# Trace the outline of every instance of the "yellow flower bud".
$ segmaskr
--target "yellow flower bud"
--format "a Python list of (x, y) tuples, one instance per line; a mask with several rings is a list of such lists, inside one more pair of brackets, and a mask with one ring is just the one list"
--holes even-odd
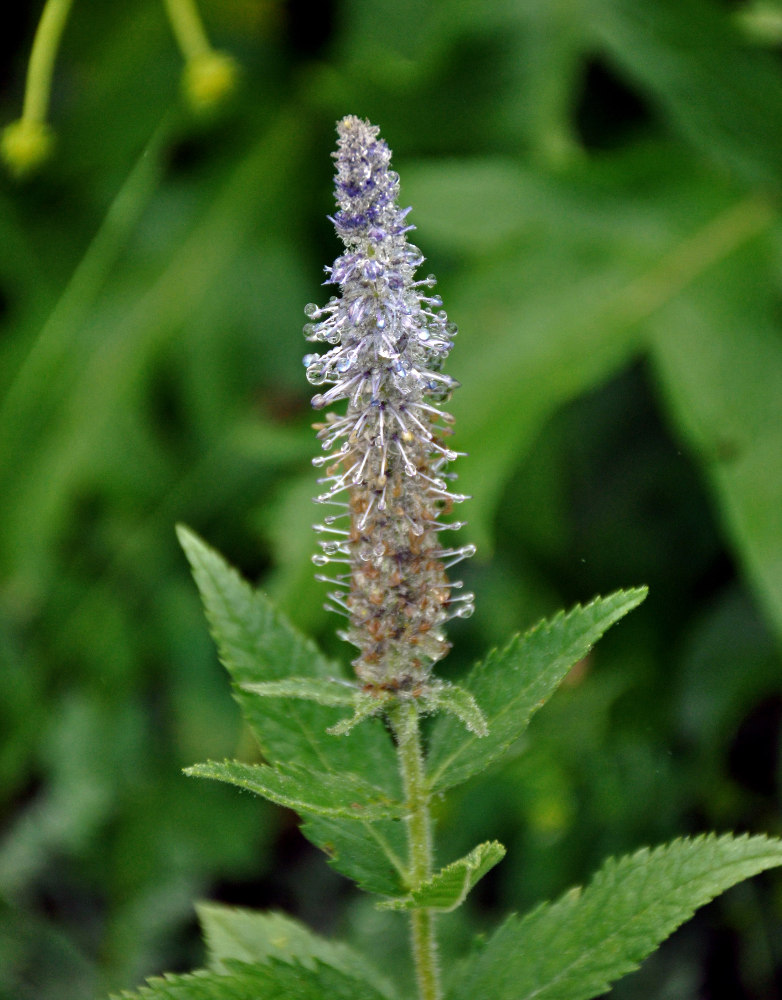
[(239, 68), (237, 62), (227, 53), (211, 50), (188, 59), (182, 77), (182, 87), (185, 98), (192, 109), (198, 113), (209, 113), (217, 109), (235, 91), (238, 82)]

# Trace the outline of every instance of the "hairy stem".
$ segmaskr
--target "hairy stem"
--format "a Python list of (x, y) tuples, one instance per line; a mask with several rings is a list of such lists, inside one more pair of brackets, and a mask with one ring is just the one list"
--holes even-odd
[[(413, 701), (398, 703), (391, 712), (391, 719), (397, 738), (397, 750), (408, 811), (406, 819), (408, 840), (409, 862), (408, 880), (410, 889), (415, 889), (432, 875), (432, 838), (429, 791), (426, 784), (423, 756), (421, 746), (418, 709)], [(411, 925), (412, 947), (420, 1000), (440, 1000), (442, 993), (440, 982), (434, 911), (426, 909), (411, 910)]]

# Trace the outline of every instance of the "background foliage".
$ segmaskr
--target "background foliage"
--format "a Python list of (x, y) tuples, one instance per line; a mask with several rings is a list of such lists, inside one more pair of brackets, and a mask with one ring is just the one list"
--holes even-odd
[[(481, 553), (464, 572), (481, 602), (442, 669), (447, 676), (555, 608), (624, 586), (649, 583), (650, 599), (599, 646), (532, 726), (528, 753), (451, 794), (440, 809), (444, 862), (491, 836), (510, 849), (464, 911), (446, 920), (445, 962), (473, 932), (587, 877), (607, 854), (710, 828), (779, 833), (782, 602), (782, 232), (777, 205), (782, 174), (782, 8), (690, 0), (490, 0), (486, 3), (337, 0), (314, 7), (263, 0), (203, 0), (211, 37), (244, 65), (243, 89), (228, 113), (210, 124), (190, 119), (177, 94), (181, 65), (159, 0), (75, 4), (57, 69), (52, 116), (60, 143), (45, 173), (23, 186), (0, 181), (0, 658), (0, 996), (16, 1000), (85, 998), (200, 961), (192, 904), (197, 897), (286, 910), (326, 933), (339, 932), (392, 966), (406, 944), (403, 920), (370, 910), (298, 835), (292, 815), (217, 785), (182, 778), (180, 768), (205, 757), (254, 757), (208, 637), (172, 524), (189, 522), (344, 661), (310, 570), (314, 442), (303, 370), (302, 304), (325, 298), (318, 276), (337, 251), (329, 229), (333, 122), (347, 112), (371, 118), (389, 141), (421, 242), (460, 336), (449, 370), (465, 384), (453, 400), (472, 535)], [(760, 877), (711, 904), (611, 995), (626, 997), (782, 997), (782, 898), (778, 876)], [(38, 4), (18, 7), (3, 31), (1, 116), (16, 118)]]

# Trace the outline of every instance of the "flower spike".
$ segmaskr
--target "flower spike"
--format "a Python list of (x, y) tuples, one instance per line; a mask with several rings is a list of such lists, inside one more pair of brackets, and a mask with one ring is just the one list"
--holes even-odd
[(351, 115), (338, 124), (335, 189), (338, 210), (332, 220), (346, 251), (327, 270), (327, 282), (340, 290), (323, 306), (307, 305), (306, 339), (329, 344), (330, 350), (303, 358), (310, 383), (330, 386), (311, 400), (317, 410), (345, 401), (342, 415), (330, 410), (316, 427), (324, 453), (313, 462), (324, 470), (317, 502), (341, 508), (316, 525), (321, 551), (312, 558), (320, 568), (335, 563), (335, 573), (318, 576), (339, 589), (330, 591), (328, 607), (348, 619), (340, 635), (360, 650), (353, 667), (368, 691), (419, 692), (425, 688), (433, 665), (451, 649), (442, 628), (449, 619), (473, 613), (473, 594), (455, 593), (463, 584), (449, 581), (445, 571), (474, 552), (473, 545), (454, 546), (441, 541), (441, 531), (462, 525), (440, 520), (467, 497), (450, 488), (454, 475), (445, 469), (460, 455), (447, 444), (453, 418), (433, 405), (447, 399), (458, 383), (440, 370), (457, 333), (433, 291), (435, 277), (415, 280), (415, 270), (425, 261), (419, 249), (407, 241), (409, 209), (398, 208), (399, 177), (390, 168), (391, 153), (376, 127)]

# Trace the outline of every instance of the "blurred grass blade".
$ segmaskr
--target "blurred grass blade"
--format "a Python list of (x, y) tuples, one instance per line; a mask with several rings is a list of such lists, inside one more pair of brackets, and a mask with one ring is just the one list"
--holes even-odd
[(226, 177), (218, 193), (197, 224), (183, 238), (171, 260), (149, 289), (126, 309), (113, 327), (99, 325), (93, 332), (90, 352), (70, 358), (72, 386), (49, 421), (38, 448), (29, 452), (21, 469), (14, 469), (14, 491), (5, 495), (10, 508), (5, 512), (3, 541), (12, 564), (23, 564), (29, 575), (45, 572), (56, 535), (75, 484), (102, 443), (113, 438), (111, 421), (122, 409), (128, 394), (137, 384), (154, 352), (160, 350), (189, 318), (194, 317), (215, 284), (230, 265), (258, 217), (271, 209), (286, 178), (286, 168), (295, 161), (304, 137), (294, 116), (283, 109), (260, 140)]
[[(145, 147), (132, 170), (110, 205), (99, 229), (42, 329), (31, 345), (20, 367), (13, 375), (5, 395), (0, 404), (0, 476), (11, 471), (15, 451), (29, 448), (32, 427), (37, 428), (45, 421), (52, 408), (60, 402), (56, 391), (63, 366), (73, 359), (76, 339), (111, 270), (158, 186), (162, 173), (162, 153), (170, 135), (171, 117), (166, 116)], [(47, 386), (47, 392), (41, 393), (41, 386)]]

